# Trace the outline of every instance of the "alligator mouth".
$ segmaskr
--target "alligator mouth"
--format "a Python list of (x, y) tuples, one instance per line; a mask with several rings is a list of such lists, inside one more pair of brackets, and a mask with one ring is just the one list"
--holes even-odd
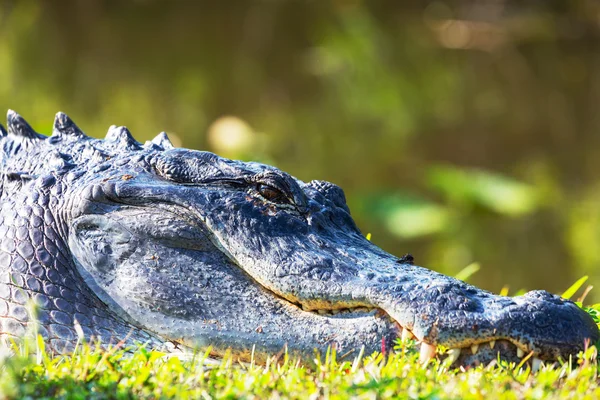
[(424, 364), (437, 357), (448, 366), (454, 367), (467, 368), (491, 364), (500, 361), (523, 365), (528, 364), (534, 373), (545, 363), (559, 361), (555, 359), (544, 357), (542, 360), (534, 350), (530, 350), (527, 345), (513, 338), (501, 336), (483, 337), (479, 339), (463, 340), (458, 347), (452, 347), (442, 342), (433, 343), (415, 334), (407, 327), (403, 325), (382, 308), (359, 303), (355, 306), (327, 301), (311, 301), (307, 303), (295, 298), (290, 299), (282, 296), (259, 282), (254, 281), (271, 295), (299, 312), (308, 313), (319, 318), (329, 319), (373, 317), (387, 319), (396, 326), (395, 336), (402, 344), (412, 339), (419, 347), (419, 361)]
[[(380, 318), (387, 318), (395, 323), (400, 341), (404, 343), (409, 340), (414, 340), (419, 346), (419, 359), (421, 363), (425, 363), (437, 356), (449, 366), (462, 367), (474, 367), (482, 364), (486, 365), (501, 360), (517, 364), (521, 363), (530, 365), (533, 372), (537, 371), (545, 361), (555, 361), (553, 360), (543, 360), (535, 356), (533, 351), (529, 351), (526, 345), (510, 338), (484, 339), (480, 342), (476, 342), (468, 346), (448, 348), (443, 352), (438, 350), (438, 346), (417, 337), (407, 328), (403, 327), (384, 310), (380, 308), (363, 306), (334, 308), (309, 308), (299, 303), (289, 301), (273, 293), (273, 295), (294, 306), (303, 312), (307, 312), (325, 318), (357, 318), (369, 316), (376, 316)], [(438, 344), (443, 347), (443, 343)]]
[(537, 371), (541, 366), (544, 361), (537, 357), (535, 357), (533, 352), (526, 352), (520, 347), (526, 347), (521, 344), (516, 344), (512, 341), (508, 339), (497, 339), (475, 344), (467, 348), (455, 348), (447, 350), (445, 359), (450, 365), (471, 366), (477, 366), (481, 364), (492, 363), (499, 359), (505, 361), (517, 363), (528, 363), (533, 371)]
[(356, 307), (341, 308), (319, 309), (308, 309), (297, 304), (293, 303), (296, 307), (303, 309), (303, 311), (308, 312), (322, 316), (331, 317), (351, 317), (360, 314), (357, 316), (365, 316), (369, 314), (376, 313), (384, 313), (387, 315), (383, 310), (379, 308), (362, 306)]

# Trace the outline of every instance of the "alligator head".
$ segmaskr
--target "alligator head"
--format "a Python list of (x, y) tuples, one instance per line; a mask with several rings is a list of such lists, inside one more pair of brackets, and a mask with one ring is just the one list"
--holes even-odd
[(494, 295), (458, 280), (412, 264), (409, 259), (392, 256), (365, 239), (353, 221), (342, 190), (330, 182), (316, 181), (305, 183), (272, 166), (229, 160), (208, 152), (173, 148), (164, 133), (142, 147), (124, 127), (112, 127), (104, 140), (88, 138), (61, 112), (56, 117), (54, 132), (50, 139), (35, 133), (19, 116), (9, 111), (9, 134), (4, 134), (5, 165), (31, 177), (31, 183), (18, 185), (20, 192), (41, 190), (57, 200), (47, 202), (67, 251), (68, 272), (117, 319), (127, 325), (188, 347), (212, 348), (217, 355), (229, 349), (242, 359), (262, 359), (286, 347), (293, 354), (311, 360), (315, 350), (322, 352), (334, 345), (340, 354), (356, 355), (363, 347), (369, 352), (392, 346), (395, 339), (413, 338), (421, 342), (421, 356), (425, 361), (434, 356), (437, 344), (451, 349), (448, 354), (457, 364), (470, 365), (502, 358), (515, 361), (532, 352), (532, 361), (565, 359), (583, 349), (586, 342), (599, 340), (599, 331), (592, 318), (573, 303), (540, 290), (513, 298)]

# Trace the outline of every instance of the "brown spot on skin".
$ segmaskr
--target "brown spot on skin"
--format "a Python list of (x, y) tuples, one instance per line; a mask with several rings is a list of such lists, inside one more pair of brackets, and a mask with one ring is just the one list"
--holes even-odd
[(479, 325), (476, 324), (472, 325), (472, 330), (475, 332), (479, 331), (478, 330), (478, 326)]
[[(113, 176), (110, 176), (106, 178), (102, 179), (102, 182), (106, 182), (114, 179), (119, 179), (119, 176), (111, 175)], [(120, 178), (123, 179), (123, 177)], [(125, 176), (127, 176), (126, 174)]]
[(127, 174), (125, 175), (124, 175), (120, 178), (123, 180), (129, 180), (134, 178), (133, 175)]
[(258, 326), (255, 331), (258, 333), (263, 333), (263, 329), (262, 326)]

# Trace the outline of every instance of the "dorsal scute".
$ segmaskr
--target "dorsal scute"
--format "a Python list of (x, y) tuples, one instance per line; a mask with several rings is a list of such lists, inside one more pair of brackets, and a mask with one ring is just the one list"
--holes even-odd
[(112, 125), (109, 129), (105, 137), (105, 141), (112, 143), (120, 147), (130, 150), (136, 150), (141, 148), (140, 144), (135, 140), (129, 130), (124, 126), (118, 126)]
[(72, 138), (77, 139), (83, 137), (87, 137), (84, 133), (72, 120), (72, 119), (62, 112), (58, 112), (55, 117), (52, 135), (57, 137), (66, 138)]
[(26, 173), (35, 174), (52, 171), (60, 174), (81, 165), (84, 169), (90, 168), (95, 165), (122, 156), (131, 156), (135, 152), (160, 152), (174, 148), (165, 132), (161, 133), (143, 147), (134, 138), (128, 129), (123, 126), (111, 126), (108, 131), (104, 140), (87, 136), (73, 121), (69, 116), (62, 112), (57, 113), (54, 120), (52, 135), (48, 137), (37, 133), (31, 127), (20, 115), (10, 109), (7, 114), (8, 125), (6, 130), (0, 124), (0, 173), (6, 169), (14, 169)]
[(160, 147), (165, 150), (169, 150), (174, 148), (174, 147), (169, 138), (166, 132), (162, 131), (164, 132), (159, 133), (152, 141), (152, 142)]
[(12, 110), (8, 110), (7, 115), (7, 130), (0, 133), (0, 158), (5, 160), (17, 154), (32, 151), (30, 150), (41, 148), (45, 142), (46, 136), (37, 133), (33, 129), (19, 114)]
[(7, 120), (8, 134), (16, 137), (20, 137), (32, 140), (42, 140), (46, 138), (44, 135), (41, 135), (34, 131), (32, 127), (28, 124), (26, 120), (13, 110), (8, 110), (7, 115)]

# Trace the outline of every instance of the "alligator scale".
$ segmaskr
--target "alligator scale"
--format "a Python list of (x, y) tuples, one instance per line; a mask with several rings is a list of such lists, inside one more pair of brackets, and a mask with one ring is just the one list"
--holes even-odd
[(229, 350), (242, 359), (262, 359), (287, 347), (292, 354), (308, 359), (334, 345), (340, 354), (357, 355), (363, 345), (367, 353), (381, 349), (382, 340), (390, 346), (399, 337), (421, 341), (421, 356), (425, 361), (434, 356), (437, 345), (443, 345), (456, 364), (471, 365), (501, 357), (516, 362), (529, 353), (534, 366), (544, 360), (566, 359), (600, 337), (593, 319), (574, 304), (541, 290), (513, 298), (498, 296), (438, 273), (412, 265), (410, 258), (396, 258), (366, 240), (353, 222), (342, 189), (325, 181), (302, 182), (271, 166), (225, 159), (208, 152), (173, 148), (164, 132), (144, 145), (137, 143), (125, 127), (112, 126), (103, 140), (87, 137), (64, 113), (57, 113), (51, 137), (38, 134), (16, 113), (9, 110), (7, 130), (0, 126), (0, 336), (20, 338), (35, 324), (51, 350), (60, 352), (71, 349), (81, 335), (106, 342), (149, 343), (154, 347), (173, 342), (184, 348), (211, 348), (216, 356)]

